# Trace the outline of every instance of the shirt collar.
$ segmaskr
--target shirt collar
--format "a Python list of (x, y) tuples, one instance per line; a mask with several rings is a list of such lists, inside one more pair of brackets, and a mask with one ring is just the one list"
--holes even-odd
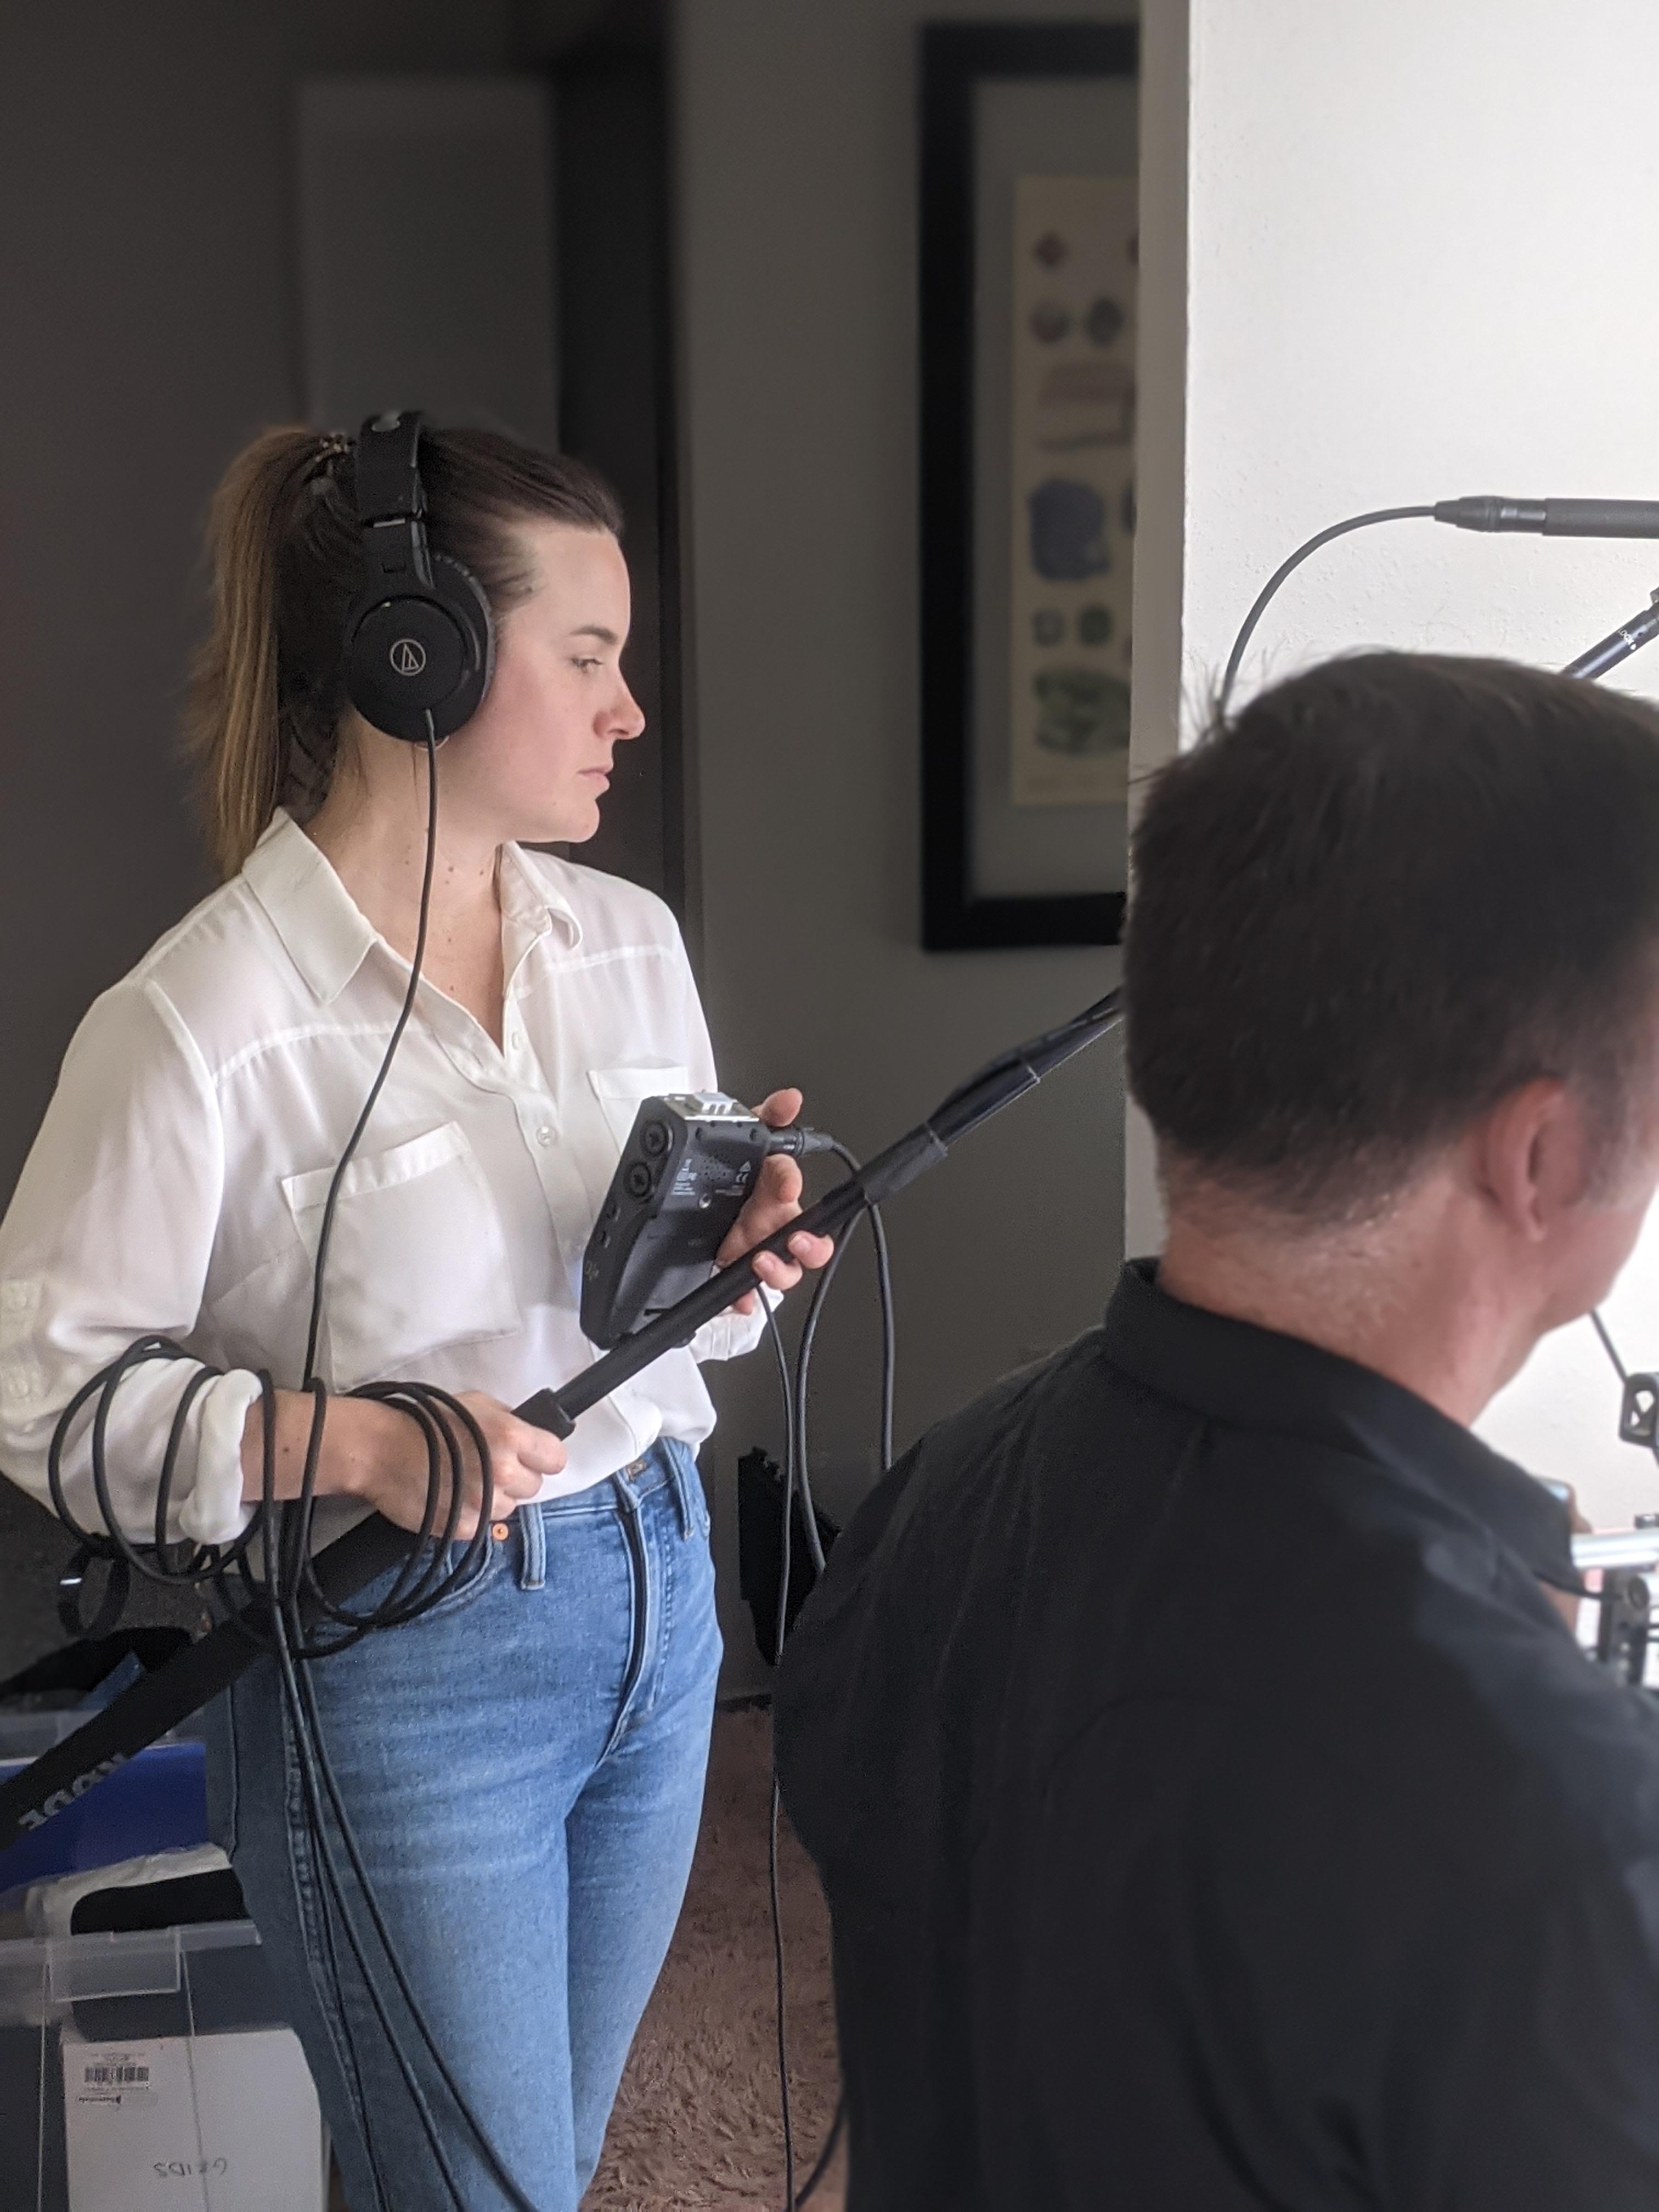
[(534, 859), (520, 845), (510, 842), (502, 846), (498, 872), (498, 890), (505, 927), (506, 964), (510, 975), (532, 943), (545, 936), (556, 927), (570, 951), (580, 945), (583, 933), (576, 912), (566, 896), (548, 881)]
[(1380, 1474), (1477, 1520), (1518, 1556), (1534, 1576), (1565, 1589), (1582, 1588), (1571, 1556), (1570, 1522), (1565, 1508), (1540, 1483), (1419, 1396), (1375, 1371), (1303, 1340), (1185, 1304), (1158, 1288), (1155, 1260), (1127, 1263), (1106, 1311), (1103, 1346), (1109, 1364), (1146, 1387), (1228, 1425), (1297, 1435), (1366, 1459)]
[[(243, 867), (243, 875), (300, 972), (321, 1003), (331, 1004), (351, 981), (372, 948), (385, 942), (357, 907), (327, 859), (285, 809), (279, 809)], [(580, 925), (568, 901), (544, 880), (520, 848), (511, 843), (503, 847), (498, 883), (506, 931), (513, 943), (505, 957), (510, 972), (531, 944), (558, 925), (572, 948), (580, 941)]]

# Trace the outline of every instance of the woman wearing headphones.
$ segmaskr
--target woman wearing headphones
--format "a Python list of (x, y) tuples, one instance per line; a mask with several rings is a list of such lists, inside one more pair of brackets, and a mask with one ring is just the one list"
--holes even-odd
[[(435, 1607), (305, 1669), (351, 1835), (424, 2021), (490, 2148), (439, 2081), (347, 1880), (368, 1980), (338, 1916), (306, 1812), (306, 1761), (272, 1658), (260, 1660), (215, 1711), (214, 1813), (312, 2066), (355, 2212), (530, 2205), (573, 2212), (592, 2172), (628, 2047), (672, 1933), (697, 1828), (719, 1652), (706, 1511), (694, 1456), (714, 1418), (696, 1362), (749, 1349), (762, 1318), (729, 1313), (586, 1415), (565, 1445), (508, 1409), (591, 1360), (576, 1310), (580, 1256), (641, 1097), (715, 1085), (708, 1039), (677, 927), (648, 893), (531, 848), (592, 836), (617, 748), (643, 726), (620, 668), (630, 603), (614, 501), (586, 471), (481, 431), (426, 432), (410, 416), (351, 441), (291, 428), (265, 433), (233, 463), (214, 506), (215, 617), (190, 707), (216, 857), (228, 880), (86, 1016), (0, 1236), (0, 1462), (42, 1497), (52, 1431), (77, 1389), (137, 1338), (165, 1334), (180, 1350), (129, 1373), (116, 1396), (106, 1452), (113, 1507), (131, 1535), (155, 1540), (157, 1468), (176, 1447), (167, 1535), (219, 1546), (236, 1540), (268, 1479), (281, 1499), (300, 1493), (314, 1411), (305, 1378), (313, 1273), (327, 1199), (410, 991), (427, 857), (428, 750), (374, 726), (347, 700), (341, 639), (396, 566), (422, 497), (437, 586), (475, 605), (482, 702), (436, 755), (438, 814), (425, 951), (407, 1025), (334, 1195), (314, 1369), (333, 1392), (414, 1376), (459, 1396), (488, 1447), (495, 1498), (488, 1537)], [(370, 1509), (416, 1530), (428, 1507), (428, 1448), (417, 1422), (384, 1402), (331, 1397), (314, 1469), (319, 1543)], [(798, 1212), (799, 1171), (774, 1158), (732, 1239), (732, 1257)], [(85, 1437), (70, 1435), (64, 1491), (82, 1524), (97, 1527)], [(805, 1235), (756, 1270), (781, 1291), (830, 1250)], [(458, 1537), (477, 1529), (481, 1468), (471, 1449)], [(394, 671), (428, 657), (393, 623)], [(261, 1369), (278, 1382), (268, 1465)], [(783, 1091), (760, 1110), (781, 1126), (800, 1103)]]

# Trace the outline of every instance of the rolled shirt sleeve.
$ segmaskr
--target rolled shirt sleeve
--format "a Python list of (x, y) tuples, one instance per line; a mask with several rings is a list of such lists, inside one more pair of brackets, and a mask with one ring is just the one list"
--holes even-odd
[[(246, 865), (94, 1006), (71, 1043), (52, 1102), (0, 1231), (0, 1471), (46, 1502), (52, 1433), (78, 1390), (142, 1337), (167, 1337), (189, 1356), (135, 1365), (113, 1395), (106, 1455), (113, 1518), (136, 1540), (154, 1540), (158, 1480), (183, 1395), (198, 1383), (181, 1422), (169, 1498), (168, 1536), (225, 1543), (246, 1528), (240, 1443), (262, 1368), (286, 1389), (301, 1386), (318, 1208), (369, 1091), (407, 992), (407, 968), (375, 933), (304, 830), (280, 813)], [(617, 1158), (594, 1078), (606, 1070), (673, 1066), (676, 1086), (716, 1087), (708, 1032), (676, 922), (659, 901), (633, 885), (512, 846), (500, 872), (507, 984), (500, 1042), (435, 988), (423, 994), (340, 1194), (315, 1370), (331, 1391), (408, 1376), (515, 1403), (592, 1363), (578, 1309), (580, 1254)], [(670, 1434), (695, 1445), (712, 1431), (714, 1411), (695, 1363), (749, 1351), (766, 1327), (760, 1313), (721, 1316), (585, 1415), (545, 1497), (588, 1487)], [(70, 1431), (64, 1462), (65, 1503), (83, 1526), (101, 1527), (88, 1449), (89, 1412)]]
[[(187, 1339), (196, 1325), (224, 1188), (224, 1142), (213, 1085), (198, 1049), (160, 987), (136, 975), (95, 1001), (71, 1043), (56, 1091), (0, 1230), (0, 1468), (21, 1486), (50, 1504), (47, 1457), (62, 1412), (85, 1382), (143, 1336)], [(219, 1374), (198, 1392), (179, 1437), (169, 1511), (168, 1538), (227, 1543), (246, 1527), (240, 1447), (246, 1411), (261, 1388), (251, 1371)], [(204, 1363), (182, 1357), (149, 1361), (126, 1376), (114, 1398), (106, 1451), (112, 1505), (121, 1528), (137, 1541), (154, 1540), (157, 1486), (179, 1400)], [(63, 1468), (66, 1503), (83, 1527), (104, 1527), (91, 1476), (90, 1408), (72, 1431)]]

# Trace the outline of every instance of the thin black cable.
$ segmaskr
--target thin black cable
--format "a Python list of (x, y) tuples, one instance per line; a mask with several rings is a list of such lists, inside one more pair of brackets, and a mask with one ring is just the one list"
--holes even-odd
[(805, 1388), (810, 1362), (823, 1306), (859, 1224), (856, 1218), (842, 1233), (831, 1256), (817, 1281), (803, 1322), (797, 1349), (790, 1419), (790, 1452), (794, 1469), (794, 1486), (802, 1504), (804, 1529), (815, 1579), (824, 1572), (826, 1559), (817, 1523), (817, 1511), (810, 1474), (808, 1423)]
[[(1373, 524), (1403, 519), (1433, 519), (1436, 511), (1431, 505), (1404, 507), (1373, 511), (1340, 521), (1316, 534), (1297, 549), (1276, 570), (1261, 591), (1245, 618), (1230, 653), (1217, 698), (1216, 712), (1218, 720), (1225, 714), (1243, 656), (1262, 614), (1288, 576), (1313, 552), (1334, 538)], [(1592, 1308), (1589, 1317), (1622, 1386), (1628, 1384), (1628, 1372), (1599, 1310)], [(1582, 676), (1583, 680), (1595, 681), (1601, 672), (1582, 672), (1576, 665), (1563, 672)], [(1657, 1429), (1650, 1448), (1659, 1461), (1659, 1432)]]
[(1236, 639), (1227, 661), (1216, 702), (1217, 719), (1224, 716), (1244, 651), (1265, 610), (1291, 573), (1316, 550), (1338, 537), (1379, 523), (1406, 519), (1432, 519), (1435, 510), (1431, 504), (1375, 510), (1339, 522), (1318, 532), (1295, 550), (1273, 574), (1249, 610)]
[[(534, 2203), (517, 2185), (446, 2060), (410, 1984), (377, 1899), (325, 1745), (313, 1688), (296, 1661), (337, 1651), (375, 1627), (415, 1619), (448, 1592), (488, 1542), (493, 1492), (489, 1453), (480, 1427), (459, 1400), (430, 1386), (372, 1386), (366, 1394), (409, 1413), (426, 1432), (429, 1480), (420, 1540), (383, 1603), (362, 1616), (329, 1602), (314, 1582), (309, 1540), (328, 1395), (314, 1372), (332, 1220), (345, 1172), (369, 1121), (416, 1004), (428, 934), (438, 826), (436, 741), (430, 714), (427, 718), (428, 810), (427, 840), (416, 941), (408, 988), (380, 1067), (331, 1180), (319, 1228), (303, 1385), (316, 1401), (299, 1496), (281, 1515), (287, 1573), (272, 1579), (269, 1536), (265, 1540), (267, 1577), (283, 1697), (301, 1755), (306, 1816), (331, 1897), (380, 2026), (443, 2181), (459, 2212), (465, 2205), (422, 2088), (386, 2006), (354, 1920), (321, 1802), (325, 1794), (368, 1917), (397, 1988), (437, 2073), (486, 2166), (514, 2212), (538, 2212)], [(481, 1486), (477, 1528), (460, 1562), (434, 1576), (454, 1544), (464, 1496), (465, 1444), (443, 1417), (455, 1417), (477, 1455)], [(313, 1653), (303, 1643), (299, 1596), (308, 1594), (349, 1632)], [(273, 1425), (266, 1401), (264, 1521), (275, 1503)], [(411, 1595), (406, 1587), (421, 1551), (433, 1541), (433, 1559)], [(441, 1534), (434, 1529), (447, 1459), (448, 1504)], [(377, 2193), (385, 2193), (377, 2160), (365, 2138)]]
[(1589, 1317), (1622, 1384), (1628, 1382), (1627, 1371), (1598, 1309), (1591, 1309)]
[[(1272, 575), (1254, 602), (1235, 640), (1226, 664), (1216, 703), (1217, 719), (1224, 716), (1244, 651), (1264, 611), (1286, 579), (1310, 554), (1335, 538), (1375, 524), (1402, 519), (1434, 519), (1435, 507), (1419, 505), (1372, 511), (1339, 522), (1318, 532), (1295, 550)], [(1598, 1310), (1591, 1310), (1590, 1318), (1622, 1385), (1628, 1382), (1628, 1373)], [(1652, 1447), (1656, 1458), (1659, 1460), (1659, 1436), (1656, 1432)], [(1585, 673), (1583, 680), (1595, 681), (1597, 673)]]
[[(786, 2212), (799, 2212), (795, 2187), (793, 2118), (787, 2046), (786, 1984), (778, 1861), (778, 1816), (781, 1800), (775, 1753), (772, 1762), (769, 1829), (769, 1881), (774, 1949), (776, 2040), (785, 2166)], [(795, 1419), (790, 1365), (771, 1302), (763, 1297), (761, 1301), (776, 1363), (785, 1416), (786, 1445), (780, 1553), (781, 1559), (773, 1655), (775, 1667), (781, 1662), (787, 1630), (793, 1510), (796, 1476)]]
[[(332, 1175), (318, 1232), (302, 1386), (314, 1400), (297, 1497), (280, 1503), (276, 1495), (276, 1392), (270, 1374), (259, 1374), (262, 1478), (259, 1501), (240, 1537), (222, 1547), (167, 1542), (173, 1493), (189, 1415), (202, 1391), (223, 1371), (199, 1362), (176, 1405), (158, 1482), (153, 1555), (147, 1558), (123, 1531), (109, 1485), (106, 1432), (125, 1378), (150, 1359), (189, 1358), (183, 1347), (163, 1337), (143, 1338), (86, 1384), (59, 1418), (47, 1462), (53, 1504), (87, 1553), (156, 1582), (208, 1583), (228, 1612), (235, 1611), (228, 1583), (234, 1571), (254, 1604), (239, 1610), (248, 1632), (268, 1644), (299, 1759), (304, 1828), (313, 1846), (322, 1897), (327, 1968), (343, 2009), (332, 1934), (337, 1921), (448, 2196), (459, 2212), (464, 2202), (428, 2102), (359, 1929), (326, 1819), (331, 1810), (376, 1940), (434, 2069), (492, 2177), (515, 2212), (537, 2212), (515, 2183), (441, 2053), (392, 1943), (331, 1763), (307, 1669), (311, 1661), (341, 1651), (373, 1630), (418, 1619), (483, 1563), (493, 1503), (493, 1475), (485, 1437), (471, 1412), (448, 1392), (417, 1382), (366, 1386), (352, 1395), (381, 1401), (414, 1421), (426, 1442), (428, 1485), (416, 1541), (379, 1602), (357, 1611), (330, 1601), (315, 1582), (311, 1538), (329, 1394), (316, 1372), (331, 1231), (346, 1171), (362, 1139), (416, 1006), (428, 935), (437, 840), (437, 740), (428, 715), (427, 838), (416, 940), (408, 986), (370, 1088)], [(106, 1528), (82, 1529), (67, 1504), (62, 1468), (70, 1437), (89, 1405), (92, 1483)], [(453, 1556), (466, 1488), (469, 1446), (480, 1471), (477, 1524), (458, 1559)], [(364, 2142), (379, 2207), (388, 2212), (388, 2195), (372, 2137)], [(306, 1637), (301, 1600), (326, 1626)]]
[[(296, 1676), (295, 1656), (289, 1644), (288, 1607), (277, 1602), (272, 1606), (272, 1632), (283, 1705), (299, 1757), (306, 1832), (315, 1848), (317, 1869), (322, 1876), (322, 1923), (328, 1929), (330, 1905), (344, 1934), (375, 2016), (452, 2202), (459, 2212), (466, 2212), (422, 2090), (396, 2032), (347, 1905), (320, 1802), (315, 1757)], [(264, 1498), (268, 1507), (275, 1504), (275, 1438), (268, 1425), (264, 1450)], [(375, 2151), (365, 2130), (365, 2152), (379, 2206), (392, 2212)], [(271, 1513), (261, 1516), (267, 1584), (272, 1584), (279, 1566), (270, 1550)], [(325, 1945), (337, 2011), (346, 2016), (331, 1936)]]
[[(891, 1279), (890, 1248), (881, 1206), (873, 1203), (866, 1209), (872, 1228), (883, 1339), (879, 1422), (879, 1473), (884, 1474), (892, 1463), (896, 1352), (896, 1310)], [(832, 1139), (832, 1150), (852, 1175), (862, 1173), (861, 1164), (846, 1146)]]
[[(1614, 1370), (1622, 1389), (1629, 1386), (1629, 1374), (1598, 1308), (1591, 1308), (1589, 1318)], [(1594, 682), (1599, 680), (1599, 672), (1585, 674), (1571, 665), (1564, 673), (1577, 674), (1581, 680)], [(1650, 1440), (1650, 1448), (1656, 1460), (1659, 1462), (1659, 1426), (1656, 1426), (1656, 1434)]]
[[(805, 1317), (798, 1348), (794, 1376), (794, 1452), (797, 1490), (802, 1503), (804, 1525), (816, 1578), (824, 1571), (825, 1559), (818, 1531), (811, 1470), (808, 1378), (811, 1361), (824, 1305), (849, 1243), (866, 1214), (872, 1224), (882, 1332), (882, 1352), (878, 1443), (879, 1473), (884, 1474), (892, 1462), (893, 1415), (896, 1364), (896, 1327), (888, 1240), (879, 1206), (871, 1205), (847, 1227), (816, 1285)], [(862, 1172), (860, 1164), (846, 1146), (833, 1139), (830, 1147), (853, 1176)]]
[[(308, 1671), (301, 1668), (295, 1676), (309, 1757), (313, 1758), (357, 1886), (399, 1995), (445, 2087), (473, 2139), (491, 2176), (516, 2212), (538, 2212), (532, 2201), (520, 2189), (492, 2139), (477, 2118), (444, 2057), (398, 1954), (374, 1892), (324, 1741), (319, 1714)], [(392, 2035), (383, 2003), (373, 1985), (373, 1977), (352, 1929), (348, 1902), (319, 1814), (317, 1831), (327, 1858), (331, 1887), (356, 1957), (399, 2067), (408, 2082), (411, 2074)], [(434, 2148), (447, 2182), (450, 2179), (441, 2154)], [(419, 2100), (418, 2084), (410, 2092)]]
[(797, 2195), (796, 2203), (798, 2208), (805, 2206), (823, 2179), (835, 2155), (842, 2132), (846, 2117), (846, 2104), (844, 2093), (838, 2099), (829, 2132), (813, 2168)]
[(426, 754), (428, 787), (426, 847), (416, 940), (408, 986), (392, 1033), (357, 1121), (341, 1154), (326, 1195), (319, 1231), (302, 1384), (308, 1387), (314, 1375), (322, 1309), (325, 1266), (343, 1179), (361, 1141), (383, 1088), (416, 1004), (425, 957), (436, 854), (438, 814), (436, 743), (432, 714), (426, 714)]
[(795, 2186), (793, 2138), (787, 2040), (785, 1960), (781, 1927), (778, 1836), (781, 1793), (775, 1766), (771, 1782), (769, 1831), (769, 1880), (775, 1951), (775, 1998), (776, 2039), (785, 2159), (785, 2212), (798, 2212), (799, 2201)]
[[(779, 1367), (787, 1440), (778, 1609), (775, 1633), (774, 1665), (780, 1661), (787, 1637), (794, 1500), (799, 1496), (816, 1580), (825, 1565), (811, 1480), (808, 1400), (810, 1364), (825, 1301), (853, 1236), (864, 1216), (860, 1214), (843, 1231), (831, 1259), (818, 1278), (803, 1324), (792, 1382), (780, 1333), (771, 1320), (771, 1334)], [(798, 2192), (794, 2185), (794, 2156), (787, 2053), (785, 1970), (777, 1852), (779, 1795), (775, 1764), (769, 1837), (769, 1876), (775, 1956), (778, 2067), (786, 2150), (786, 2212), (799, 2212), (822, 2181), (835, 2154), (845, 2120), (845, 2097), (839, 2096), (828, 2134), (811, 2170)], [(882, 1352), (878, 1448), (883, 1474), (892, 1462), (896, 1357), (896, 1322), (888, 1239), (878, 1205), (865, 1209), (871, 1220), (882, 1327)], [(862, 1173), (860, 1164), (847, 1147), (835, 1141), (830, 1147), (852, 1174)]]

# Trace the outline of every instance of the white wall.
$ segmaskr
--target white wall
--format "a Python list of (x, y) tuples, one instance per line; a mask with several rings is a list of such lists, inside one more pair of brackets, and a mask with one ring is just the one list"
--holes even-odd
[[(1304, 537), (1352, 512), (1472, 492), (1655, 496), (1659, 465), (1647, 425), (1659, 368), (1659, 143), (1652, 113), (1659, 70), (1659, 9), (1644, 0), (1150, 0), (1144, 86), (1143, 386), (1178, 392), (1162, 450), (1142, 456), (1137, 614), (1138, 766), (1146, 768), (1174, 743), (1176, 694), (1196, 700), (1218, 672), (1237, 625), (1266, 576)], [(1338, 648), (1370, 642), (1501, 654), (1557, 665), (1642, 605), (1659, 577), (1659, 548), (1468, 536), (1425, 522), (1391, 525), (1328, 548), (1284, 590), (1245, 668), (1247, 685)], [(1509, 1394), (1489, 1425), (1505, 1449), (1580, 1480), (1596, 1519), (1608, 1522), (1659, 1500), (1659, 1470), (1611, 1437), (1617, 1398), (1587, 1322), (1567, 1333)], [(1659, 1243), (1619, 1314), (1632, 1360), (1659, 1362)], [(1162, 257), (1175, 310), (1155, 319), (1151, 202), (1184, 220), (1185, 271)], [(1161, 543), (1164, 587), (1180, 592), (1179, 640), (1141, 612)], [(1139, 1158), (1130, 1198), (1132, 1224), (1152, 1218), (1148, 1165)], [(1614, 680), (1659, 693), (1659, 649)]]
[[(726, 1081), (744, 1094), (793, 1079), (808, 1091), (808, 1115), (865, 1151), (896, 1136), (989, 1053), (1084, 1005), (1115, 979), (1115, 955), (1092, 950), (928, 956), (919, 949), (915, 27), (938, 9), (900, 0), (684, 0), (678, 15), (682, 334), (693, 605), (690, 641), (700, 766), (706, 994)], [(900, 1314), (900, 1441), (1025, 1357), (1064, 1340), (1098, 1316), (1121, 1255), (1121, 1083), (1116, 1045), (1109, 1041), (981, 1132), (891, 1210)], [(816, 1411), (826, 1446), (853, 1453), (872, 1434), (872, 1303), (860, 1269), (830, 1323)], [(724, 1424), (713, 1463), (719, 1510), (738, 1451), (780, 1435), (764, 1352), (720, 1381)], [(1100, 16), (1099, 6), (953, 0), (951, 16)], [(721, 1550), (730, 1581), (732, 1515), (724, 1511)]]

